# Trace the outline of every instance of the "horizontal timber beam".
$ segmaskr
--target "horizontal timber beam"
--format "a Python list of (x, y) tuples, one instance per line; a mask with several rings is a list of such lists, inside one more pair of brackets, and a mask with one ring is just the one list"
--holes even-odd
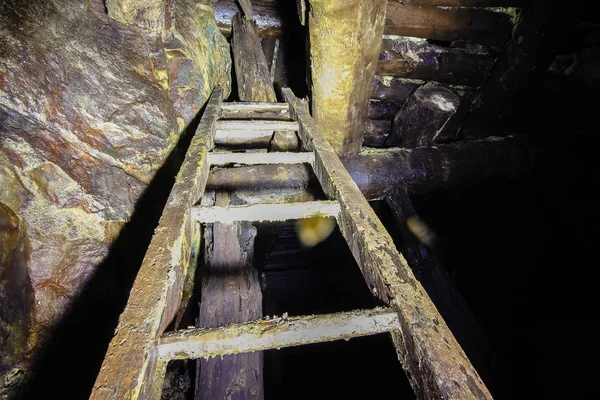
[(259, 204), (232, 206), (208, 206), (194, 207), (192, 210), (192, 219), (201, 223), (212, 223), (219, 222), (225, 224), (230, 224), (234, 222), (241, 221), (259, 222), (266, 221), (282, 221), (305, 218), (318, 217), (334, 217), (338, 215), (340, 211), (340, 207), (338, 203), (334, 201), (314, 201), (312, 202), (291, 203), (277, 204)]
[[(399, 185), (405, 185), (410, 194), (421, 194), (469, 184), (474, 184), (497, 177), (515, 177), (529, 170), (533, 163), (533, 154), (531, 146), (521, 139), (512, 137), (457, 142), (438, 146), (409, 149), (373, 149), (365, 150), (358, 155), (341, 158), (342, 162), (365, 197), (370, 200), (382, 198), (392, 188)], [(232, 190), (241, 189), (257, 191), (284, 188), (301, 192), (307, 190), (311, 177), (311, 168), (304, 165), (260, 165), (258, 166), (213, 170), (208, 179), (207, 190)]]
[(391, 331), (398, 327), (398, 320), (395, 312), (385, 308), (378, 308), (371, 310), (361, 310), (331, 314), (284, 318), (279, 317), (209, 329), (192, 329), (170, 333), (161, 338), (158, 347), (159, 357), (167, 359), (190, 359), (273, 349), (339, 340), (372, 335)]
[[(387, 7), (387, 17), (384, 29), (384, 34), (416, 37), (441, 40), (464, 40), (475, 43), (494, 45), (501, 45), (507, 40), (512, 28), (510, 18), (504, 13), (486, 9), (474, 8), (438, 7), (430, 5), (408, 4), (390, 0)], [(289, 21), (284, 21), (283, 15), (277, 6), (276, 2), (261, 0), (253, 0), (254, 19), (257, 25), (259, 36), (264, 37), (276, 37), (280, 36), (282, 28)], [(233, 17), (238, 10), (235, 0), (222, 0), (214, 4), (214, 12), (218, 27), (225, 36), (231, 36), (231, 22)], [(454, 0), (439, 0), (449, 2)]]

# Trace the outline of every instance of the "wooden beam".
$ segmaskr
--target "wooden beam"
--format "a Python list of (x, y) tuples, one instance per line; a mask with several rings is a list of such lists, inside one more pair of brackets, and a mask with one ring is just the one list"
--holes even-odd
[[(256, 228), (247, 222), (232, 223), (216, 222), (212, 226), (207, 227), (205, 235), (205, 261), (202, 273), (201, 295), (199, 316), (196, 326), (200, 328), (214, 328), (228, 324), (250, 321), (262, 318), (262, 295), (257, 271), (254, 267), (254, 243), (257, 233)], [(261, 399), (263, 395), (263, 371), (262, 353), (228, 355), (222, 358), (202, 359), (197, 360), (196, 388), (195, 399), (252, 398)], [(215, 200), (216, 206), (228, 206), (231, 202), (229, 192), (218, 192)]]
[(284, 221), (294, 219), (337, 216), (340, 210), (339, 204), (334, 201), (314, 201), (312, 202), (278, 204), (260, 204), (229, 206), (199, 207), (194, 207), (192, 214), (192, 218), (196, 221), (203, 223), (208, 223), (221, 222), (227, 224), (239, 221), (261, 222), (264, 221)]
[(455, 8), (411, 5), (393, 1), (389, 1), (387, 10), (385, 34), (414, 37), (448, 41), (462, 40), (473, 43), (501, 46), (509, 39), (512, 27), (510, 17), (506, 14), (485, 9)]
[[(277, 101), (265, 55), (263, 51), (257, 31), (253, 22), (243, 18), (237, 13), (233, 19), (233, 33), (232, 48), (236, 74), (238, 94), (241, 101), (258, 102), (273, 102)], [(292, 151), (298, 148), (298, 140), (296, 134), (292, 132), (284, 132), (285, 125), (280, 130), (274, 122), (273, 134), (272, 151)], [(245, 121), (244, 127), (250, 126), (251, 122)], [(229, 121), (221, 121), (225, 124)], [(231, 128), (219, 128), (223, 129), (233, 129)]]
[(425, 83), (423, 80), (417, 80), (400, 78), (396, 78), (388, 76), (380, 76), (378, 75), (374, 77), (371, 95), (371, 99), (398, 104), (398, 108), (412, 92)]
[(372, 335), (391, 331), (398, 326), (398, 320), (395, 312), (385, 308), (377, 308), (372, 310), (360, 310), (331, 314), (294, 317), (277, 317), (211, 329), (194, 329), (179, 331), (165, 335), (160, 341), (158, 348), (159, 356), (166, 359), (182, 359), (218, 356), (304, 345), (339, 340), (347, 340), (352, 338)]
[(310, 115), (306, 104), (295, 97), (289, 89), (283, 89), (283, 95), (290, 104), (292, 113), (300, 123), (299, 134), (303, 143), (310, 143), (315, 155), (315, 173), (329, 198), (337, 199), (342, 207), (338, 219), (338, 225), (350, 248), (373, 294), (397, 311), (400, 329), (391, 333), (399, 356), (418, 398), (430, 399), (447, 398), (493, 398), (419, 282), (415, 278), (405, 259), (396, 250), (391, 238), (327, 141), (318, 130)]
[(370, 94), (370, 84), (374, 77), (382, 38), (387, 0), (310, 0), (309, 26), (312, 85), (312, 113), (318, 126), (337, 153), (342, 155), (359, 153), (362, 144)]
[[(461, 142), (411, 149), (368, 149), (357, 155), (341, 158), (342, 162), (365, 197), (371, 200), (382, 198), (391, 189), (398, 185), (405, 185), (410, 194), (422, 194), (464, 185), (474, 184), (498, 177), (516, 177), (528, 171), (533, 163), (533, 154), (532, 147), (520, 138), (512, 137), (494, 138)], [(232, 190), (241, 189), (259, 192), (274, 189), (313, 193), (314, 189), (307, 189), (311, 181), (312, 175), (310, 168), (305, 165), (260, 165), (256, 166), (213, 170), (208, 179), (207, 190)]]
[(413, 79), (430, 80), (460, 85), (477, 86), (483, 85), (494, 63), (494, 56), (484, 51), (476, 52), (430, 44), (424, 39), (400, 37), (393, 39), (383, 39), (382, 47), (377, 68), (377, 74), (381, 75)]
[[(451, 41), (456, 40), (463, 40), (468, 42), (492, 45), (503, 45), (510, 35), (512, 26), (509, 16), (495, 10), (474, 8), (438, 7), (428, 5), (408, 4), (394, 0), (389, 0), (387, 8), (387, 16), (384, 29), (385, 34)], [(257, 25), (257, 30), (260, 37), (279, 37), (284, 21), (280, 10), (275, 2), (263, 0), (253, 0), (254, 18)], [(225, 36), (231, 36), (231, 22), (233, 17), (238, 10), (234, 0), (221, 0), (214, 4), (217, 26)], [(448, 2), (455, 0), (439, 0)]]
[(459, 97), (453, 92), (445, 87), (424, 85), (416, 90), (402, 106), (396, 116), (385, 145), (389, 147), (394, 146), (409, 148), (428, 146), (435, 144), (439, 135), (453, 115), (457, 112), (460, 102)]
[(165, 366), (158, 362), (155, 344), (178, 310), (184, 281), (192, 253), (190, 243), (194, 242), (194, 224), (191, 214), (192, 207), (202, 196), (209, 172), (207, 154), (212, 147), (215, 121), (218, 115), (223, 92), (222, 88), (215, 88), (205, 110), (187, 153), (133, 286), (126, 308), (121, 315), (114, 335), (91, 393), (91, 399), (139, 399), (158, 398), (155, 391), (162, 389)]

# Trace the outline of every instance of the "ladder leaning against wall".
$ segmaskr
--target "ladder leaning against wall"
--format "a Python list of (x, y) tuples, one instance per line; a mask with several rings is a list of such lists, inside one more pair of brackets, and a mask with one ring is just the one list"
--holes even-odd
[[(288, 87), (281, 90), (286, 103), (222, 103), (223, 90), (217, 87), (210, 98), (161, 217), (102, 365), (91, 395), (91, 399), (159, 399), (162, 390), (167, 363), (171, 360), (218, 356), (337, 340), (389, 332), (402, 365), (418, 398), (471, 399), (492, 398), (489, 392), (403, 257), (396, 249), (391, 238), (329, 144), (316, 128), (305, 101), (296, 98)], [(179, 309), (185, 277), (200, 234), (198, 223), (281, 220), (306, 218), (316, 215), (334, 217), (373, 295), (380, 299), (388, 307), (315, 316), (264, 319), (214, 328), (196, 328), (163, 333)], [(329, 200), (299, 203), (218, 207), (199, 207), (211, 165), (245, 164), (309, 163)], [(297, 131), (303, 151), (296, 153), (212, 153), (216, 134), (241, 130), (258, 132), (284, 129)], [(277, 113), (289, 116), (287, 121), (252, 120), (261, 113)]]

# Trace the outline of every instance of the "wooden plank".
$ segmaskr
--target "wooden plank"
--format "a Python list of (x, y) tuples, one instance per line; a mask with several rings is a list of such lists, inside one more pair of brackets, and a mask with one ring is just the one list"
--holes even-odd
[(447, 41), (463, 40), (472, 43), (502, 46), (510, 36), (512, 28), (510, 17), (506, 14), (485, 9), (439, 7), (404, 4), (394, 1), (389, 1), (387, 9), (385, 34), (423, 38)]
[(242, 130), (250, 132), (261, 132), (279, 130), (285, 130), (294, 131), (298, 130), (298, 123), (295, 121), (280, 121), (258, 120), (259, 121), (251, 120), (250, 121), (244, 120), (219, 120), (216, 124), (216, 130), (226, 130), (230, 131), (235, 130)]
[(360, 310), (331, 314), (294, 317), (277, 317), (239, 324), (230, 325), (213, 329), (191, 329), (170, 333), (161, 338), (158, 347), (159, 357), (167, 359), (182, 359), (206, 357), (214, 357), (227, 354), (233, 354), (304, 345), (352, 338), (373, 335), (390, 331), (398, 326), (397, 313), (386, 308), (377, 308), (372, 310)]
[(296, 98), (288, 88), (283, 88), (283, 95), (290, 104), (292, 115), (301, 123), (299, 133), (303, 143), (311, 143), (315, 156), (315, 172), (328, 196), (340, 202), (341, 211), (338, 217), (338, 225), (350, 248), (373, 294), (397, 311), (401, 329), (392, 333), (398, 356), (408, 374), (412, 385), (418, 398), (432, 399), (447, 398), (493, 398), (419, 282), (415, 277), (403, 256), (398, 253), (391, 238), (329, 144), (316, 129), (305, 102)]
[(227, 224), (239, 221), (249, 221), (253, 222), (270, 221), (284, 221), (294, 219), (337, 216), (340, 210), (339, 204), (335, 201), (314, 201), (310, 202), (275, 204), (257, 204), (232, 206), (194, 207), (192, 211), (192, 220), (202, 223), (210, 223), (219, 222)]
[(91, 399), (140, 399), (155, 398), (157, 388), (164, 379), (164, 371), (156, 356), (155, 343), (177, 312), (181, 296), (183, 284), (192, 253), (190, 243), (193, 243), (194, 222), (191, 216), (191, 208), (201, 197), (207, 180), (209, 169), (207, 154), (213, 144), (214, 127), (223, 93), (222, 88), (215, 88), (202, 117), (178, 175), (158, 225), (133, 286), (127, 305), (120, 317), (118, 325), (91, 393)]
[(319, 128), (337, 153), (341, 155), (358, 153), (362, 145), (370, 95), (370, 84), (374, 77), (382, 38), (387, 0), (310, 0), (309, 27), (311, 71), (311, 111)]
[(460, 85), (479, 86), (484, 84), (494, 62), (494, 56), (488, 52), (484, 51), (475, 52), (462, 49), (445, 47), (429, 43), (423, 39), (399, 37), (392, 39), (384, 38), (377, 68), (377, 74), (381, 75), (413, 79), (430, 80)]
[[(202, 273), (200, 308), (196, 327), (213, 328), (229, 324), (256, 320), (262, 318), (262, 295), (257, 271), (254, 267), (254, 243), (257, 233), (256, 228), (247, 222), (229, 224), (218, 222), (206, 228), (205, 239), (205, 261)], [(229, 355), (221, 358), (203, 359), (197, 360), (196, 388), (195, 399), (217, 399), (236, 398), (259, 399), (263, 397), (263, 381), (262, 374), (263, 366), (262, 355), (258, 353)], [(228, 206), (232, 200), (228, 192), (217, 192), (215, 199), (216, 206)]]
[(213, 153), (215, 152), (209, 154), (209, 164), (212, 165), (239, 164), (249, 165), (264, 164), (285, 164), (314, 163), (314, 154), (311, 152), (301, 152), (297, 153), (291, 152), (254, 153)]
[[(280, 37), (283, 18), (281, 11), (274, 1), (266, 0), (252, 0), (253, 16), (253, 20), (256, 25), (257, 32), (260, 37)], [(235, 0), (220, 0), (213, 4), (215, 20), (218, 28), (226, 37), (232, 36), (232, 20), (235, 14), (239, 12), (238, 6)]]

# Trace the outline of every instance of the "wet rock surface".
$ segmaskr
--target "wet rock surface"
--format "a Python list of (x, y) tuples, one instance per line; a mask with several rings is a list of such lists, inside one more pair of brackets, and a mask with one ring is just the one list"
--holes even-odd
[[(192, 122), (216, 85), (224, 86), (229, 92), (231, 64), (227, 41), (217, 30), (209, 1), (176, 0), (172, 3), (170, 28), (161, 36), (153, 36), (136, 26), (125, 26), (109, 18), (102, 0), (29, 1), (1, 0), (0, 5), (0, 199), (26, 226), (31, 249), (28, 271), (35, 296), (35, 319), (32, 326), (31, 346), (40, 340), (59, 319), (108, 253), (109, 248), (129, 219), (141, 195), (177, 144), (186, 127)], [(0, 249), (10, 244), (4, 236), (0, 236)]]

